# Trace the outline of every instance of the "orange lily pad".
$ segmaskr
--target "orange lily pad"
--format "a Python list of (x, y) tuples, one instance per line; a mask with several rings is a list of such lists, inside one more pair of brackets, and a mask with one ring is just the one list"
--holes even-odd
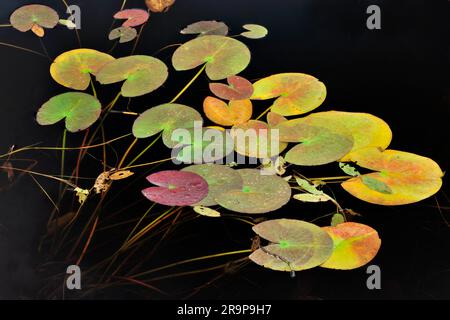
[(145, 2), (150, 11), (157, 13), (160, 13), (168, 10), (175, 2), (175, 0), (145, 0)]
[(383, 151), (377, 148), (372, 147), (358, 150), (349, 154), (347, 158), (361, 167), (376, 171), (371, 173), (352, 178), (342, 183), (342, 187), (348, 192), (354, 196), (364, 201), (376, 204), (385, 205), (402, 205), (417, 202), (427, 198), (438, 192), (442, 185), (442, 179), (443, 173), (438, 164), (431, 159), (411, 153), (393, 150), (387, 150)]
[(231, 100), (228, 104), (221, 100), (213, 97), (208, 96), (204, 99), (203, 107), (206, 117), (215, 123), (224, 126), (231, 126), (247, 122), (251, 118), (253, 109), (251, 101), (249, 99), (243, 100)]
[(298, 73), (283, 73), (270, 76), (262, 79), (253, 84), (254, 92), (251, 99), (256, 100), (264, 100), (276, 98), (270, 110), (284, 116), (290, 116), (303, 114), (313, 110), (321, 105), (325, 99), (326, 95), (326, 88), (324, 84), (314, 77), (306, 74)]
[(252, 96), (253, 92), (253, 86), (251, 82), (244, 78), (239, 76), (231, 76), (227, 78), (229, 86), (222, 83), (210, 83), (209, 87), (212, 93), (213, 93), (218, 97), (225, 100), (239, 100), (248, 99)]
[(367, 264), (375, 257), (381, 245), (381, 241), (376, 230), (366, 225), (352, 222), (345, 222), (329, 227), (323, 227), (322, 229), (326, 231), (332, 239), (334, 244), (334, 249), (331, 257), (322, 264), (321, 267), (333, 269), (348, 270), (358, 268)]
[(188, 41), (176, 49), (172, 57), (172, 64), (177, 71), (190, 70), (206, 63), (206, 74), (212, 80), (220, 80), (237, 74), (245, 69), (249, 64), (251, 55), (249, 49), (241, 42), (235, 39), (223, 36), (215, 35), (208, 35)]
[(333, 251), (333, 241), (326, 231), (315, 225), (304, 221), (289, 219), (277, 219), (262, 222), (253, 227), (253, 231), (266, 240), (270, 241), (269, 245), (260, 248), (252, 253), (249, 258), (254, 262), (266, 268), (279, 271), (285, 271), (289, 272), (310, 269), (320, 265), (329, 259)]
[(108, 54), (91, 49), (77, 49), (65, 52), (57, 57), (51, 65), (50, 70), (51, 75), (56, 82), (66, 87), (78, 90), (83, 90), (87, 89), (91, 80), (90, 74), (95, 75), (107, 64), (115, 60), (116, 59)]

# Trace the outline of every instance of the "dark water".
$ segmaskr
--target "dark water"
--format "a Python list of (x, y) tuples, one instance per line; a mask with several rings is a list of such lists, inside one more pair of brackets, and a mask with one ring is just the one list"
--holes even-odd
[[(390, 148), (408, 151), (434, 158), (446, 172), (449, 165), (448, 122), (450, 118), (448, 82), (448, 1), (335, 1), (301, 0), (277, 1), (257, 0), (235, 1), (179, 0), (167, 14), (153, 15), (136, 52), (151, 55), (165, 45), (187, 41), (178, 31), (186, 25), (199, 20), (221, 19), (230, 26), (232, 34), (239, 33), (241, 24), (258, 23), (267, 26), (271, 33), (266, 39), (246, 42), (253, 53), (251, 66), (242, 74), (247, 78), (254, 79), (281, 72), (302, 72), (314, 75), (326, 84), (328, 92), (327, 100), (318, 110), (335, 110), (368, 112), (380, 117), (389, 123), (395, 135)], [(345, 194), (336, 186), (336, 194), (343, 204), (363, 214), (358, 220), (377, 229), (383, 241), (382, 248), (373, 262), (382, 269), (382, 290), (367, 291), (365, 268), (344, 272), (316, 269), (299, 273), (293, 280), (287, 274), (272, 272), (251, 264), (236, 274), (228, 274), (214, 285), (199, 292), (196, 298), (359, 299), (418, 299), (450, 298), (450, 233), (432, 198), (414, 205), (399, 207), (384, 207), (366, 204)], [(46, 253), (37, 254), (37, 243), (45, 227), (51, 205), (29, 177), (24, 177), (12, 189), (0, 193), (0, 298), (34, 298), (43, 278), (36, 270)], [(1, 85), (0, 147), (3, 154), (12, 145), (23, 146), (38, 142), (48, 145), (60, 144), (61, 126), (39, 127), (34, 120), (34, 115), (40, 105), (52, 96), (67, 91), (52, 80), (48, 71), (50, 63), (41, 57), (10, 48), (0, 47)], [(248, 248), (252, 231), (236, 222), (200, 219), (180, 229), (163, 247), (152, 266), (206, 254)], [(112, 46), (106, 37), (113, 15), (120, 7), (120, 0), (70, 1), (82, 8), (82, 25), (81, 36), (84, 47), (106, 51)], [(138, 112), (166, 101), (175, 95), (194, 73), (172, 71), (169, 81), (155, 93), (132, 101), (131, 108)], [(74, 34), (62, 28), (49, 31), (43, 41), (51, 57), (78, 46)], [(310, 206), (294, 204), (268, 216), (275, 217), (286, 216), (309, 220), (332, 211), (327, 205)], [(0, 28), (0, 40), (41, 51), (40, 42), (30, 33), (23, 34), (9, 28)], [(208, 93), (206, 77), (201, 77), (182, 98), (180, 102), (200, 109), (202, 100)], [(214, 277), (210, 274), (205, 276), (191, 276), (165, 282), (164, 289), (178, 293), (196, 286)], [(38, 152), (24, 156), (39, 161), (36, 171), (58, 174), (58, 153)], [(366, 28), (366, 7), (371, 4), (379, 4), (382, 11), (382, 30), (371, 31)], [(112, 205), (118, 208), (141, 197), (139, 191), (148, 184), (142, 180)], [(0, 24), (7, 23), (12, 10), (30, 1), (7, 0), (0, 3)], [(110, 138), (130, 131), (132, 121), (115, 118)], [(114, 297), (142, 297), (129, 287), (109, 294)], [(144, 160), (159, 159), (169, 151), (160, 145)], [(106, 102), (117, 90), (116, 86), (98, 89)], [(65, 10), (61, 1), (38, 1), (53, 6), (62, 16)], [(124, 45), (113, 51), (116, 57), (128, 55), (132, 46)], [(133, 207), (124, 217), (140, 215), (146, 206)], [(99, 163), (83, 168), (83, 175), (95, 174)], [(157, 55), (169, 65), (172, 50), (167, 50)], [(57, 191), (55, 184), (40, 180), (54, 195)], [(70, 137), (69, 144), (78, 145), (82, 137), (78, 134)], [(443, 207), (450, 205), (441, 192), (436, 197)], [(143, 7), (143, 0), (133, 0), (127, 7)], [(304, 171), (313, 176), (323, 175), (321, 169)], [(122, 101), (116, 109), (125, 109), (127, 101)], [(100, 255), (110, 249), (106, 246), (98, 249)], [(333, 168), (325, 167), (325, 173), (336, 173)], [(443, 211), (444, 216), (450, 221), (449, 211)], [(74, 155), (69, 155), (68, 164), (73, 163)], [(82, 267), (88, 267), (91, 261), (87, 259)], [(319, 224), (326, 224), (329, 220), (320, 220)]]

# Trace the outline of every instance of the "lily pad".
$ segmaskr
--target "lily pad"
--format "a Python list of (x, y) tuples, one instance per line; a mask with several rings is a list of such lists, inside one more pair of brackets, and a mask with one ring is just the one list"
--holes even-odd
[(279, 124), (283, 122), (288, 121), (285, 117), (274, 112), (269, 112), (267, 115), (267, 122), (270, 127), (274, 127)]
[(205, 198), (195, 205), (208, 206), (212, 206), (217, 205), (216, 198), (223, 193), (230, 190), (242, 189), (243, 181), (240, 174), (235, 170), (223, 165), (211, 164), (202, 164), (200, 165), (192, 165), (181, 170), (184, 171), (193, 172), (199, 175), (207, 181), (209, 188), (207, 197)]
[(37, 114), (37, 122), (41, 125), (52, 125), (66, 118), (65, 122), (67, 130), (71, 132), (75, 132), (83, 130), (91, 126), (99, 117), (101, 113), (101, 104), (96, 98), (88, 94), (76, 92), (69, 92), (54, 97), (41, 106)]
[(213, 21), (200, 21), (189, 25), (179, 32), (182, 34), (198, 34), (199, 36), (212, 35), (218, 35), (225, 36), (228, 34), (229, 28), (225, 23), (212, 20)]
[(239, 100), (248, 99), (252, 96), (253, 92), (253, 86), (251, 82), (244, 78), (239, 76), (231, 76), (227, 78), (229, 86), (222, 83), (210, 83), (209, 87), (212, 93), (213, 93), (218, 97), (222, 99), (229, 100)]
[(376, 230), (366, 225), (350, 222), (344, 222), (331, 227), (324, 227), (323, 230), (325, 230), (333, 240), (334, 245), (334, 249), (331, 257), (322, 264), (321, 267), (333, 269), (346, 270), (354, 269), (365, 265), (371, 261), (376, 255), (381, 245), (381, 241)]
[(153, 13), (158, 13), (166, 11), (175, 3), (175, 0), (145, 0), (145, 2), (150, 11), (155, 12)]
[(289, 219), (277, 219), (263, 222), (258, 224), (253, 227), (253, 231), (266, 240), (270, 241), (269, 245), (260, 248), (252, 253), (249, 258), (254, 262), (266, 268), (279, 271), (299, 271), (313, 268), (320, 265), (330, 257), (333, 251), (333, 241), (326, 231), (315, 225), (304, 221)]
[(174, 53), (172, 59), (173, 66), (177, 71), (190, 70), (206, 63), (206, 73), (211, 80), (220, 80), (237, 74), (245, 69), (249, 64), (251, 56), (249, 49), (241, 42), (235, 39), (223, 36), (213, 35), (209, 35), (200, 37), (187, 42), (178, 48)]
[(192, 129), (184, 129), (179, 135), (177, 130), (172, 133), (172, 141), (177, 143), (173, 152), (172, 155), (176, 155), (176, 160), (188, 164), (195, 164), (224, 162), (221, 160), (233, 152), (234, 149), (233, 140), (228, 131), (224, 131), (211, 128), (196, 127)]
[(68, 51), (58, 56), (51, 65), (50, 70), (51, 75), (56, 82), (66, 87), (78, 90), (84, 90), (88, 88), (91, 78), (90, 74), (96, 75), (105, 65), (115, 60), (113, 56), (91, 49), (77, 49)]
[[(281, 142), (275, 134), (280, 133), (277, 131), (272, 131), (272, 129), (267, 123), (257, 120), (251, 120), (247, 122), (239, 125), (232, 126), (231, 135), (234, 139), (235, 152), (245, 156), (257, 158), (271, 158), (278, 155), (280, 153), (286, 148), (288, 144), (284, 142)], [(276, 148), (272, 147), (276, 145)]]
[(140, 55), (136, 55), (118, 59), (104, 66), (96, 76), (96, 79), (102, 84), (111, 84), (125, 80), (121, 92), (123, 97), (137, 97), (151, 92), (157, 89), (167, 80), (168, 74), (167, 66), (160, 60), (150, 56)]
[[(359, 176), (346, 181), (341, 184), (344, 189), (354, 196), (364, 201), (376, 204), (385, 205), (399, 205), (408, 204), (420, 201), (429, 197), (438, 192), (442, 185), (442, 179), (443, 173), (438, 164), (431, 159), (407, 152), (392, 150), (387, 150), (383, 151), (377, 148), (371, 147), (358, 150), (348, 155), (349, 161), (356, 162), (358, 166), (376, 171), (372, 173)], [(377, 183), (373, 183), (374, 179)]]
[[(329, 111), (325, 112), (313, 113), (302, 119), (306, 124), (323, 127), (343, 135), (351, 134), (353, 137), (354, 143), (352, 151), (367, 147), (378, 147), (384, 150), (388, 147), (392, 139), (392, 132), (388, 124), (381, 119), (373, 115), (366, 113), (345, 112), (337, 111)], [(342, 160), (343, 161), (347, 160), (346, 159), (345, 155)]]
[(23, 6), (14, 11), (10, 18), (10, 22), (13, 27), (18, 30), (22, 32), (26, 32), (30, 30), (35, 26), (42, 28), (53, 28), (57, 25), (59, 21), (59, 17), (57, 12), (51, 8), (47, 6), (38, 4), (32, 4)]
[(241, 176), (243, 183), (243, 187), (225, 191), (217, 195), (215, 199), (219, 205), (229, 210), (242, 213), (255, 214), (264, 213), (276, 210), (280, 208), (290, 201), (291, 193), (291, 189), (288, 183), (280, 177), (275, 175), (261, 175), (261, 171), (254, 169), (242, 169), (237, 171)]
[(274, 128), (279, 130), (280, 140), (286, 142), (302, 142), (289, 150), (285, 157), (287, 162), (298, 165), (309, 166), (321, 165), (333, 162), (338, 160), (352, 149), (353, 144), (353, 140), (351, 136), (346, 136), (335, 133), (323, 127), (312, 126), (304, 124), (302, 119), (295, 119), (280, 123)]
[(268, 33), (268, 29), (263, 26), (255, 24), (247, 24), (242, 27), (247, 30), (250, 30), (242, 33), (241, 34), (241, 35), (247, 38), (253, 39), (257, 39), (264, 38)]
[(231, 100), (228, 104), (221, 100), (213, 97), (207, 96), (203, 103), (203, 110), (207, 118), (213, 122), (220, 125), (225, 126), (231, 126), (244, 123), (248, 121), (251, 118), (253, 109), (251, 100), (248, 99), (244, 100)]
[(154, 202), (165, 205), (172, 206), (185, 206), (192, 205), (200, 201), (206, 197), (208, 193), (208, 183), (200, 176), (191, 172), (185, 172), (173, 170), (168, 170), (152, 174), (147, 177), (147, 181), (159, 187), (152, 187), (142, 190), (145, 197)]
[(290, 116), (303, 114), (315, 109), (321, 105), (325, 99), (326, 95), (326, 88), (324, 84), (314, 77), (306, 74), (298, 73), (283, 73), (270, 76), (262, 79), (253, 84), (254, 92), (251, 99), (258, 100), (264, 100), (276, 98), (270, 110), (284, 116)]
[(220, 212), (204, 206), (194, 206), (193, 208), (194, 212), (195, 212), (203, 216), (212, 217), (216, 218), (221, 216)]
[(129, 27), (125, 27), (123, 26), (112, 30), (109, 35), (109, 40), (114, 40), (119, 39), (119, 43), (125, 43), (134, 40), (137, 36), (137, 30), (133, 28)]
[(202, 117), (195, 109), (181, 104), (163, 104), (149, 109), (140, 115), (135, 121), (133, 125), (133, 135), (137, 138), (147, 138), (163, 131), (163, 141), (165, 145), (171, 148), (176, 145), (176, 142), (172, 141), (172, 134), (174, 130), (182, 128), (187, 129), (194, 128), (195, 122), (202, 123)]
[(45, 32), (44, 28), (43, 28), (40, 26), (36, 24), (34, 24), (31, 29), (32, 32), (37, 36), (41, 38), (45, 36)]
[(139, 26), (143, 24), (148, 21), (149, 17), (149, 13), (145, 10), (139, 9), (126, 9), (116, 13), (114, 16), (115, 19), (126, 19), (126, 21), (121, 25), (124, 27), (134, 27)]

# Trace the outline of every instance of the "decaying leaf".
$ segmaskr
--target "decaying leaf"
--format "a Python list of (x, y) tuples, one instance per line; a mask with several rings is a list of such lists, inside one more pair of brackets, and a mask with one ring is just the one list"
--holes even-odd
[(74, 189), (74, 191), (76, 194), (76, 195), (78, 198), (79, 203), (82, 204), (85, 202), (90, 192), (86, 189), (83, 189), (78, 187)]
[(97, 194), (103, 193), (107, 191), (110, 187), (112, 182), (110, 178), (110, 172), (105, 171), (107, 172), (102, 172), (97, 178), (94, 184), (94, 189)]
[(70, 29), (75, 29), (77, 27), (75, 23), (71, 20), (61, 19), (59, 20), (59, 24), (65, 26)]
[(274, 175), (272, 174), (275, 174), (281, 176), (286, 172), (286, 163), (283, 157), (279, 156), (274, 159), (268, 159), (270, 158), (263, 159), (262, 164), (262, 170), (261, 168), (262, 174)]
[(311, 194), (320, 195), (324, 195), (324, 192), (320, 190), (318, 190), (316, 186), (313, 185), (308, 181), (298, 176), (295, 176), (296, 181), (299, 186), (306, 191)]
[(219, 217), (221, 216), (220, 212), (210, 208), (202, 206), (194, 206), (193, 209), (195, 212), (201, 215), (209, 217)]
[(292, 197), (295, 199), (304, 202), (325, 202), (330, 200), (330, 198), (328, 195), (324, 194), (317, 194), (303, 193), (301, 194), (297, 194)]
[(114, 168), (113, 171), (110, 175), (109, 178), (114, 181), (119, 180), (125, 179), (133, 175), (134, 175), (134, 173), (128, 170), (120, 170), (116, 171)]
[(356, 168), (351, 165), (347, 163), (340, 162), (339, 165), (340, 169), (345, 173), (351, 176), (359, 176), (360, 174)]

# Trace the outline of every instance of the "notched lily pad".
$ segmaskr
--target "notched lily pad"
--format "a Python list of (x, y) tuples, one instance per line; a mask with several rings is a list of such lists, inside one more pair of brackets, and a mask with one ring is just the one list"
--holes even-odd
[(356, 162), (358, 166), (368, 169), (377, 171), (372, 173), (366, 174), (347, 180), (341, 184), (343, 188), (354, 196), (364, 201), (376, 204), (385, 205), (399, 205), (408, 204), (420, 201), (433, 195), (440, 190), (442, 183), (442, 179), (443, 173), (438, 164), (431, 159), (407, 152), (392, 150), (387, 150), (383, 151), (378, 148), (369, 147), (352, 152), (348, 156), (349, 161)]
[(195, 205), (208, 206), (212, 206), (217, 205), (215, 198), (224, 192), (231, 190), (241, 189), (243, 185), (243, 181), (240, 174), (235, 170), (223, 165), (211, 164), (202, 164), (198, 165), (194, 165), (187, 167), (181, 170), (184, 171), (193, 172), (199, 175), (207, 181), (209, 188), (207, 197), (202, 200)]
[(242, 27), (247, 30), (249, 30), (240, 34), (246, 38), (253, 39), (259, 39), (263, 38), (268, 35), (268, 30), (264, 26), (256, 24), (247, 24)]
[(137, 138), (147, 138), (163, 131), (163, 141), (165, 145), (171, 148), (176, 145), (176, 142), (172, 141), (172, 134), (175, 129), (193, 129), (196, 123), (202, 124), (202, 117), (195, 109), (181, 104), (163, 104), (149, 109), (140, 115), (135, 121), (133, 125), (133, 135)]
[(137, 36), (137, 30), (133, 28), (122, 26), (112, 30), (108, 36), (109, 40), (114, 40), (119, 39), (119, 43), (125, 43), (134, 40)]
[(192, 205), (200, 201), (206, 197), (208, 193), (208, 183), (200, 176), (191, 172), (185, 172), (173, 170), (168, 170), (152, 174), (147, 177), (147, 181), (159, 187), (152, 187), (142, 190), (142, 192), (147, 199), (160, 204), (171, 206), (185, 206)]
[(149, 17), (149, 13), (145, 10), (139, 9), (126, 9), (116, 13), (114, 16), (114, 19), (126, 19), (126, 21), (121, 25), (124, 27), (134, 27), (139, 26), (143, 24), (148, 21)]
[(299, 220), (287, 219), (277, 219), (263, 222), (258, 224), (253, 227), (253, 231), (266, 240), (270, 241), (269, 245), (260, 248), (252, 253), (249, 258), (254, 262), (266, 268), (279, 271), (299, 271), (316, 267), (320, 265), (330, 257), (333, 251), (333, 241), (327, 233), (319, 227), (313, 224)]
[(251, 56), (249, 49), (241, 42), (235, 39), (223, 36), (213, 35), (209, 35), (200, 37), (187, 42), (178, 48), (174, 53), (172, 59), (172, 64), (177, 71), (190, 70), (206, 63), (206, 73), (211, 80), (220, 80), (237, 74), (245, 69), (249, 64)]
[(67, 130), (71, 132), (75, 132), (83, 130), (91, 126), (99, 117), (101, 113), (101, 104), (96, 98), (88, 94), (76, 92), (69, 92), (53, 97), (40, 108), (37, 114), (37, 122), (41, 125), (52, 125), (66, 118), (65, 122)]
[(231, 126), (244, 123), (248, 121), (251, 118), (253, 110), (252, 103), (249, 99), (243, 100), (233, 100), (228, 103), (216, 98), (208, 96), (205, 99), (203, 103), (203, 110), (207, 118), (213, 122), (220, 125), (225, 126)]
[(252, 214), (265, 213), (279, 209), (289, 201), (291, 196), (291, 190), (289, 185), (285, 180), (278, 176), (272, 175), (262, 175), (260, 171), (255, 169), (242, 169), (237, 171), (241, 176), (243, 183), (243, 187), (229, 190), (217, 195), (216, 200), (219, 205), (225, 208), (236, 212)]
[(290, 116), (303, 114), (315, 109), (321, 105), (325, 99), (326, 95), (326, 88), (324, 84), (314, 77), (306, 74), (298, 73), (283, 73), (270, 76), (262, 79), (253, 84), (254, 92), (251, 99), (258, 100), (264, 100), (276, 98), (270, 110), (284, 116)]
[(353, 144), (353, 140), (351, 136), (346, 136), (335, 133), (323, 127), (310, 126), (303, 123), (301, 119), (295, 119), (279, 123), (275, 128), (279, 130), (280, 140), (286, 142), (301, 142), (287, 152), (285, 158), (287, 162), (298, 165), (311, 166), (327, 164), (338, 160), (352, 149)]
[(279, 124), (283, 122), (288, 121), (285, 117), (274, 112), (269, 112), (267, 115), (267, 122), (270, 127), (274, 127)]
[(136, 55), (118, 59), (104, 66), (96, 76), (96, 79), (102, 84), (111, 84), (125, 80), (121, 92), (123, 97), (137, 97), (151, 92), (159, 88), (168, 78), (168, 70), (166, 65), (160, 60), (150, 56), (140, 55)]
[(52, 29), (57, 25), (59, 21), (59, 17), (57, 12), (48, 6), (37, 4), (23, 6), (14, 11), (10, 18), (10, 22), (13, 27), (18, 30), (22, 32), (26, 32), (31, 30), (34, 28), (33, 32), (41, 37), (44, 35), (44, 28)]
[(381, 245), (381, 241), (376, 230), (366, 225), (350, 222), (343, 222), (330, 227), (324, 227), (323, 229), (330, 235), (333, 240), (334, 245), (334, 249), (331, 257), (322, 264), (321, 267), (334, 269), (347, 270), (354, 269), (365, 265), (371, 261), (376, 255)]
[(248, 99), (252, 96), (253, 92), (253, 86), (251, 82), (244, 78), (239, 76), (231, 76), (227, 78), (228, 85), (221, 83), (210, 83), (209, 87), (212, 93), (213, 93), (218, 97), (225, 100), (239, 100)]
[(87, 89), (91, 80), (91, 75), (89, 74), (95, 75), (107, 64), (115, 60), (116, 59), (108, 54), (91, 49), (77, 49), (65, 52), (57, 57), (52, 64), (50, 68), (50, 72), (53, 79), (58, 83), (66, 87), (78, 90), (83, 90)]
[(229, 28), (225, 23), (213, 20), (211, 21), (202, 21), (196, 22), (187, 26), (187, 27), (180, 31), (181, 34), (198, 34), (199, 36), (212, 35), (218, 35), (225, 36), (228, 34)]

